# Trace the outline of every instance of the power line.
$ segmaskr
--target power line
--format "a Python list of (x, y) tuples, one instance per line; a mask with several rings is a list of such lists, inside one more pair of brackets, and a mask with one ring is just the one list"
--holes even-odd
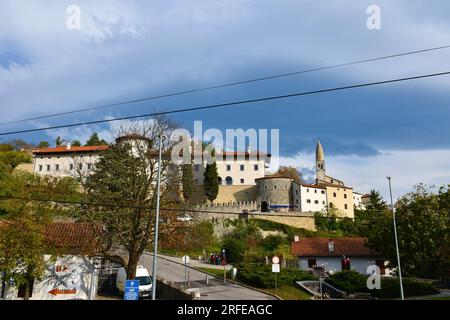
[(326, 70), (336, 68), (360, 64), (405, 56), (450, 48), (450, 45), (442, 46), (406, 52), (361, 60), (315, 68), (286, 73), (255, 78), (247, 80), (238, 81), (229, 83), (182, 91), (153, 96), (113, 103), (90, 107), (83, 108), (70, 111), (51, 114), (0, 123), (0, 126), (10, 124), (14, 124), (28, 121), (37, 120), (78, 113), (119, 106), (129, 104), (147, 101), (199, 92), (216, 89), (251, 83), (285, 77)]
[(345, 86), (322, 89), (311, 91), (307, 91), (281, 95), (237, 101), (225, 103), (208, 105), (198, 107), (194, 107), (157, 112), (116, 118), (99, 120), (52, 126), (39, 128), (14, 131), (0, 133), (0, 136), (34, 132), (56, 129), (89, 125), (134, 119), (152, 117), (162, 115), (174, 114), (188, 112), (228, 107), (245, 104), (291, 98), (295, 97), (318, 94), (346, 90), (367, 87), (413, 80), (449, 75), (450, 71), (435, 73), (409, 77), (392, 79), (388, 80), (373, 82), (369, 82), (360, 84)]
[[(67, 204), (77, 205), (96, 206), (100, 206), (109, 207), (138, 209), (155, 210), (155, 208), (150, 206), (123, 205), (107, 203), (89, 202), (77, 201), (63, 200), (51, 199), (33, 198), (21, 197), (9, 196), (7, 197), (0, 197), (0, 199), (6, 200), (9, 199), (24, 200), (40, 202), (45, 202)], [(168, 211), (196, 213), (204, 213), (234, 215), (238, 215), (243, 212), (216, 211), (202, 210), (183, 208), (159, 208), (163, 211)], [(282, 214), (260, 213), (257, 214), (248, 212), (248, 216), (259, 217), (269, 216), (280, 217), (296, 217), (315, 218), (317, 217), (313, 215), (291, 214)], [(392, 220), (391, 218), (372, 217), (366, 218), (356, 217), (352, 218), (348, 217), (333, 217), (317, 216), (318, 219), (350, 219), (371, 220), (375, 219)]]

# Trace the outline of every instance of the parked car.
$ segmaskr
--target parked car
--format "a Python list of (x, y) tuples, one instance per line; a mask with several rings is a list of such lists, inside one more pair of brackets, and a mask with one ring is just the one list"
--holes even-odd
[(190, 215), (186, 214), (183, 215), (178, 217), (177, 220), (180, 221), (187, 222), (193, 220), (193, 219)]
[[(150, 297), (152, 288), (152, 280), (147, 269), (142, 266), (138, 266), (136, 271), (136, 275), (134, 280), (139, 280), (139, 297), (141, 298)], [(116, 282), (116, 286), (119, 292), (123, 294), (125, 290), (125, 283), (127, 279), (127, 274), (125, 268), (120, 268), (118, 272)]]

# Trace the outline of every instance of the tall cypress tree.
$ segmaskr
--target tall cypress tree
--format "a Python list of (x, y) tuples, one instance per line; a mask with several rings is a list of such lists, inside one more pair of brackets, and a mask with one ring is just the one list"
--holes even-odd
[(216, 162), (215, 162), (211, 164), (207, 164), (204, 174), (204, 180), (203, 184), (204, 188), (204, 192), (208, 200), (210, 200), (212, 204), (213, 202), (217, 197), (219, 189), (219, 185), (218, 176), (217, 166)]
[(192, 164), (186, 164), (183, 166), (182, 177), (183, 196), (188, 205), (193, 195), (194, 189), (194, 180), (193, 173)]

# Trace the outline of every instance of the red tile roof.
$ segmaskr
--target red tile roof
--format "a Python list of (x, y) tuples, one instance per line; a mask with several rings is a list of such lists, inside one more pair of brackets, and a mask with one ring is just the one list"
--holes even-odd
[(95, 254), (98, 250), (99, 246), (99, 242), (98, 238), (102, 230), (101, 226), (99, 225), (88, 223), (60, 222), (53, 222), (46, 227), (45, 234), (45, 243), (52, 248), (63, 250), (64, 253), (90, 255)]
[[(56, 253), (80, 255), (95, 255), (100, 249), (99, 240), (102, 230), (102, 226), (98, 224), (86, 223), (64, 222), (52, 222), (44, 229), (44, 239), (45, 245), (49, 247), (50, 251), (56, 250)], [(0, 220), (0, 228), (14, 226), (15, 222), (4, 220)], [(28, 230), (23, 229), (25, 233)]]
[[(341, 257), (345, 255), (346, 257), (379, 256), (381, 255), (375, 252), (366, 246), (367, 242), (367, 238), (332, 238), (334, 239), (326, 238), (300, 238), (298, 242), (292, 242), (291, 247), (291, 253), (296, 256), (305, 257)], [(330, 253), (328, 244), (330, 241), (334, 242), (334, 251)]]
[(109, 146), (103, 146), (105, 145), (101, 146), (86, 146), (76, 147), (72, 146), (69, 150), (66, 146), (57, 147), (53, 148), (48, 148), (34, 149), (32, 150), (33, 154), (39, 154), (60, 153), (68, 153), (89, 152), (94, 152), (105, 151), (109, 149)]

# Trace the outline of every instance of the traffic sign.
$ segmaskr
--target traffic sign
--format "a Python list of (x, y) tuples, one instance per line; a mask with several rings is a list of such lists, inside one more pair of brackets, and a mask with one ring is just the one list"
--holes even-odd
[(186, 255), (182, 257), (182, 262), (185, 264), (189, 264), (190, 260), (190, 257)]
[(280, 271), (280, 265), (278, 264), (272, 264), (272, 272), (275, 273), (279, 273)]
[(124, 293), (124, 300), (138, 300), (139, 296), (139, 280), (126, 280), (125, 284)]
[(275, 256), (273, 257), (272, 258), (272, 263), (275, 264), (279, 264), (280, 260), (279, 257)]
[(134, 288), (138, 289), (139, 287), (139, 280), (126, 280), (126, 282), (125, 287), (128, 288)]

